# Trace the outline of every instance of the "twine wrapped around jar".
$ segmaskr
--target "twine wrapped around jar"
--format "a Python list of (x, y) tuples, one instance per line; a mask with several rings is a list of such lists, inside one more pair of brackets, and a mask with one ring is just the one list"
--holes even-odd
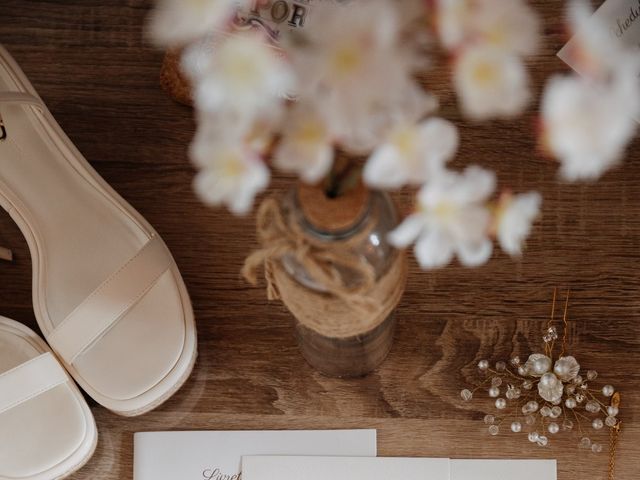
[[(386, 272), (378, 279), (372, 266), (352, 251), (371, 232), (366, 228), (347, 239), (328, 242), (310, 235), (286, 212), (275, 198), (268, 198), (261, 205), (257, 214), (257, 232), (262, 248), (251, 253), (245, 262), (242, 274), (251, 284), (257, 284), (257, 272), (262, 266), (267, 286), (267, 295), (270, 300), (280, 299), (302, 325), (325, 337), (340, 339), (362, 336), (372, 331), (388, 318), (404, 293), (407, 268), (406, 257), (399, 252), (394, 252), (395, 257)], [(324, 292), (315, 291), (301, 284), (287, 272), (281, 261), (285, 255), (293, 255), (316, 282), (324, 287)], [(360, 280), (352, 286), (345, 276), (344, 271), (353, 272)]]

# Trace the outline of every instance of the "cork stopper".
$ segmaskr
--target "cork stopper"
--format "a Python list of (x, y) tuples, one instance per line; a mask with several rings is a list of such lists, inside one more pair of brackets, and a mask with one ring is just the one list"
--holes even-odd
[(334, 198), (327, 196), (322, 186), (312, 186), (299, 183), (297, 190), (298, 202), (307, 221), (317, 230), (329, 233), (337, 233), (353, 227), (366, 212), (370, 193), (360, 181), (357, 186)]

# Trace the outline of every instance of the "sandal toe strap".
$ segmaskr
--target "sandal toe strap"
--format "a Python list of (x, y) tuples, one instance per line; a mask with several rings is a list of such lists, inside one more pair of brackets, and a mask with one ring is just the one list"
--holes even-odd
[(47, 336), (47, 340), (56, 353), (69, 365), (73, 364), (80, 355), (89, 349), (121, 319), (153, 287), (163, 273), (170, 267), (171, 257), (161, 239), (154, 235), (139, 252), (106, 280), (84, 301), (69, 314), (67, 318)]
[(1, 414), (68, 381), (67, 374), (50, 351), (32, 359), (0, 375), (0, 414)]

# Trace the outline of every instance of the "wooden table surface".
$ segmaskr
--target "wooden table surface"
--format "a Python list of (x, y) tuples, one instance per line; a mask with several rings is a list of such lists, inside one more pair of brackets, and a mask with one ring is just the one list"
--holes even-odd
[[(144, 41), (142, 33), (150, 2), (139, 0), (28, 1), (2, 0), (0, 10), (0, 40), (13, 54), (70, 137), (100, 173), (157, 228), (173, 252), (192, 296), (198, 325), (200, 356), (192, 377), (177, 395), (156, 411), (136, 419), (121, 418), (92, 403), (100, 433), (99, 448), (90, 463), (72, 478), (82, 479), (126, 479), (132, 477), (132, 440), (135, 431), (186, 429), (290, 429), (360, 427), (378, 428), (380, 455), (521, 458), (558, 458), (559, 480), (606, 478), (607, 455), (577, 449), (578, 436), (564, 433), (552, 439), (554, 447), (541, 449), (510, 433), (489, 438), (482, 421), (489, 402), (462, 403), (458, 392), (476, 378), (475, 364), (480, 358), (503, 359), (515, 353), (523, 356), (540, 349), (541, 331), (549, 316), (553, 287), (571, 288), (569, 347), (584, 367), (599, 370), (601, 379), (618, 387), (624, 396), (617, 479), (636, 479), (640, 468), (640, 232), (640, 141), (630, 145), (625, 163), (594, 184), (567, 185), (557, 181), (557, 164), (537, 154), (534, 133), (537, 103), (520, 120), (476, 125), (461, 118), (447, 84), (447, 74), (442, 68), (425, 77), (427, 85), (441, 93), (442, 115), (461, 125), (462, 147), (455, 166), (478, 163), (497, 171), (501, 185), (519, 191), (538, 189), (544, 194), (543, 218), (536, 227), (524, 257), (517, 262), (498, 252), (488, 265), (470, 271), (456, 265), (434, 273), (422, 273), (412, 260), (407, 292), (399, 308), (396, 340), (386, 364), (366, 378), (348, 381), (325, 378), (307, 366), (297, 350), (289, 314), (281, 304), (269, 304), (262, 289), (249, 287), (238, 275), (243, 259), (255, 244), (253, 218), (235, 218), (225, 211), (204, 208), (191, 192), (192, 170), (185, 153), (194, 129), (191, 110), (173, 103), (157, 86), (162, 54)], [(14, 263), (0, 263), (0, 313), (36, 327), (31, 304), (31, 266), (26, 242), (7, 214), (0, 212), (0, 244), (14, 249)], [(560, 21), (563, 1), (537, 0), (532, 4), (545, 18), (545, 37), (541, 51), (530, 62), (537, 97), (548, 74), (567, 70), (554, 54), (565, 41)], [(278, 191), (290, 185), (290, 179), (278, 177), (271, 188)]]

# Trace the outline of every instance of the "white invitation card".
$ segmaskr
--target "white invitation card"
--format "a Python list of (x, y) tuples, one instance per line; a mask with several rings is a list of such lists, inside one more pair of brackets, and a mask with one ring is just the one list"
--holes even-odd
[(378, 457), (373, 458), (323, 457), (279, 457), (271, 456), (255, 457), (245, 456), (243, 460), (243, 480), (387, 480), (391, 479), (416, 480), (557, 480), (556, 460), (458, 460), (450, 459)]
[(376, 430), (324, 430), (322, 431), (205, 431), (153, 432), (135, 433), (134, 438), (134, 480), (240, 480), (241, 456), (246, 455), (275, 455), (376, 456)]
[(449, 480), (449, 459), (382, 457), (373, 458), (335, 457), (258, 457), (244, 456), (242, 464), (243, 480), (396, 480)]
[(452, 459), (450, 464), (451, 468), (451, 480), (508, 480), (512, 479), (516, 480), (556, 480), (557, 476), (557, 466), (555, 460), (456, 460)]
[[(609, 28), (610, 36), (629, 46), (633, 46), (640, 49), (640, 0), (606, 0), (596, 11), (592, 18), (605, 23)], [(558, 53), (558, 57), (560, 58), (582, 76), (581, 67), (573, 62), (569, 53), (573, 40), (570, 40)]]

